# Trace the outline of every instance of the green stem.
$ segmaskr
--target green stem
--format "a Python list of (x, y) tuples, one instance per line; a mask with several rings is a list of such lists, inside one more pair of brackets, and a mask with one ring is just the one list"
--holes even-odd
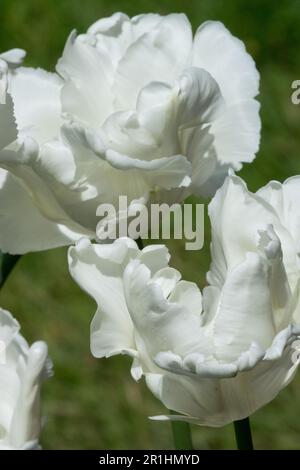
[(177, 421), (171, 421), (172, 430), (173, 436), (174, 446), (176, 450), (193, 450), (193, 445), (192, 440), (191, 429), (189, 424), (185, 422)]
[(16, 255), (4, 254), (0, 252), (0, 289), (3, 286), (7, 278), (12, 270), (19, 259), (21, 255)]
[(253, 450), (253, 443), (249, 418), (244, 418), (246, 419), (239, 420), (234, 422), (234, 427), (236, 439), (237, 446), (238, 450)]

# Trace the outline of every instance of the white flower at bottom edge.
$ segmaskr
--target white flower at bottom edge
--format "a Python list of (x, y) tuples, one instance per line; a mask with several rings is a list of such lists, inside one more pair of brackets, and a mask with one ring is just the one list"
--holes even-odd
[(36, 342), (29, 346), (24, 338), (19, 332), (20, 326), (10, 313), (0, 308), (0, 344), (1, 348), (0, 355), (0, 450), (22, 450), (39, 449), (39, 438), (41, 426), (40, 397), (40, 392), (42, 381), (51, 374), (51, 363), (48, 357), (47, 343), (40, 341)]
[[(96, 300), (98, 308), (91, 325), (91, 349), (94, 357), (107, 357), (117, 354), (127, 354), (133, 358), (132, 375), (137, 381), (144, 375), (149, 388), (163, 403), (166, 407), (177, 412), (177, 416), (161, 416), (156, 418), (183, 420), (210, 426), (220, 426), (246, 417), (273, 399), (292, 379), (297, 367), (290, 358), (293, 353), (292, 342), (300, 332), (299, 317), (296, 325), (298, 293), (289, 292), (288, 297), (280, 297), (281, 291), (276, 283), (283, 268), (280, 258), (280, 242), (272, 259), (268, 258), (267, 251), (246, 253), (243, 261), (229, 272), (224, 285), (218, 289), (212, 286), (205, 289), (203, 299), (200, 291), (194, 283), (181, 280), (179, 272), (168, 266), (169, 257), (166, 247), (157, 245), (145, 247), (141, 252), (132, 240), (123, 238), (108, 246), (92, 244), (85, 238), (69, 250), (69, 260), (70, 272), (78, 284)], [(277, 321), (277, 315), (285, 316), (286, 320), (283, 328)], [(279, 304), (270, 302), (271, 298), (276, 298)]]

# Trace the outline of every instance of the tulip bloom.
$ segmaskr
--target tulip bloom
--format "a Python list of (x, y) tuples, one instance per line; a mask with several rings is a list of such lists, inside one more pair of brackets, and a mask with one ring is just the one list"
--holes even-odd
[(42, 341), (36, 342), (29, 347), (25, 339), (19, 332), (20, 326), (7, 310), (0, 309), (0, 423), (0, 450), (20, 450), (39, 449), (39, 436), (41, 427), (40, 404), (40, 391), (42, 382), (51, 372), (51, 364), (48, 358), (47, 345)]
[(16, 142), (0, 154), (0, 248), (11, 253), (21, 253), (66, 245), (82, 237), (95, 238), (98, 205), (108, 202), (116, 206), (120, 195), (127, 196), (130, 203), (136, 200), (179, 202), (190, 194), (211, 195), (222, 183), (230, 167), (238, 171), (244, 162), (252, 162), (258, 149), (260, 132), (259, 103), (254, 99), (258, 92), (259, 76), (253, 60), (246, 51), (243, 43), (235, 37), (219, 22), (208, 22), (201, 25), (193, 39), (190, 23), (183, 14), (160, 15), (152, 14), (141, 15), (130, 19), (125, 14), (117, 13), (94, 23), (84, 35), (71, 34), (57, 66), (57, 73), (48, 73), (43, 70), (19, 67), (10, 74), (8, 91), (13, 102), (17, 134)]
[(231, 175), (209, 205), (212, 228), (212, 264), (207, 277), (209, 284), (203, 291), (203, 296), (196, 284), (181, 280), (179, 272), (168, 266), (169, 257), (165, 246), (149, 246), (140, 251), (134, 242), (128, 239), (118, 239), (111, 245), (94, 245), (85, 239), (69, 250), (70, 272), (79, 285), (97, 301), (98, 309), (91, 326), (91, 350), (95, 357), (106, 357), (121, 353), (133, 357), (132, 375), (137, 380), (144, 376), (151, 391), (170, 409), (179, 414), (167, 418), (190, 421), (202, 425), (219, 426), (245, 418), (270, 401), (292, 380), (298, 365), (293, 359), (293, 342), (300, 333), (300, 312), (299, 213), (298, 197), (300, 188), (300, 177), (291, 179), (283, 184), (272, 182), (256, 194), (250, 193), (241, 179)]

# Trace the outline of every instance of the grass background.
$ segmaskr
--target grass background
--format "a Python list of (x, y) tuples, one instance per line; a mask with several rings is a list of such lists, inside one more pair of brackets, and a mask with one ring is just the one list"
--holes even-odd
[[(42, 437), (42, 444), (45, 449), (146, 448), (173, 448), (169, 424), (148, 421), (147, 416), (164, 412), (163, 406), (152, 396), (143, 383), (137, 385), (129, 375), (129, 360), (123, 356), (101, 361), (94, 359), (89, 352), (89, 327), (96, 305), (72, 281), (68, 274), (65, 248), (37, 254), (28, 254), (21, 259), (0, 295), (0, 305), (11, 310), (21, 323), (24, 335), (31, 341), (42, 339), (47, 340), (55, 368), (55, 376), (44, 385), (43, 404), (47, 420)], [(261, 113), (263, 124), (261, 148), (255, 163), (245, 167), (241, 173), (253, 191), (273, 178), (282, 180), (300, 172), (300, 106), (291, 105), (291, 82), (300, 78), (300, 2), (296, 0), (277, 2), (270, 0), (146, 0), (12, 0), (0, 0), (0, 50), (23, 46), (28, 52), (26, 65), (40, 66), (53, 70), (69, 32), (75, 28), (82, 33), (96, 19), (120, 11), (133, 15), (143, 12), (185, 12), (195, 28), (206, 19), (222, 20), (232, 32), (243, 40), (256, 61), (261, 74)], [(273, 401), (251, 418), (256, 448), (279, 449), (300, 449), (300, 376)], [(181, 270), (186, 279), (193, 280), (203, 287), (209, 263), (209, 227), (207, 223), (205, 248), (198, 252), (184, 252), (183, 243), (171, 242), (172, 264)], [(193, 426), (193, 435), (196, 448), (203, 449), (234, 448), (234, 439), (232, 425), (218, 430)]]

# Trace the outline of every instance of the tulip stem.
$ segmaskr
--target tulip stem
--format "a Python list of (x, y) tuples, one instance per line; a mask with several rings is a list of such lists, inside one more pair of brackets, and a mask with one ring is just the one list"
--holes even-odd
[(19, 259), (21, 255), (15, 255), (5, 254), (0, 252), (0, 289), (3, 286), (10, 273)]
[[(185, 422), (178, 421), (174, 421), (172, 420), (171, 422), (174, 445), (174, 446), (176, 450), (193, 450), (193, 445), (192, 440), (191, 429), (189, 424)], [(177, 414), (172, 411), (171, 410), (171, 414)]]
[(253, 443), (249, 418), (245, 418), (245, 419), (234, 421), (234, 427), (236, 439), (237, 446), (238, 450), (253, 450)]

